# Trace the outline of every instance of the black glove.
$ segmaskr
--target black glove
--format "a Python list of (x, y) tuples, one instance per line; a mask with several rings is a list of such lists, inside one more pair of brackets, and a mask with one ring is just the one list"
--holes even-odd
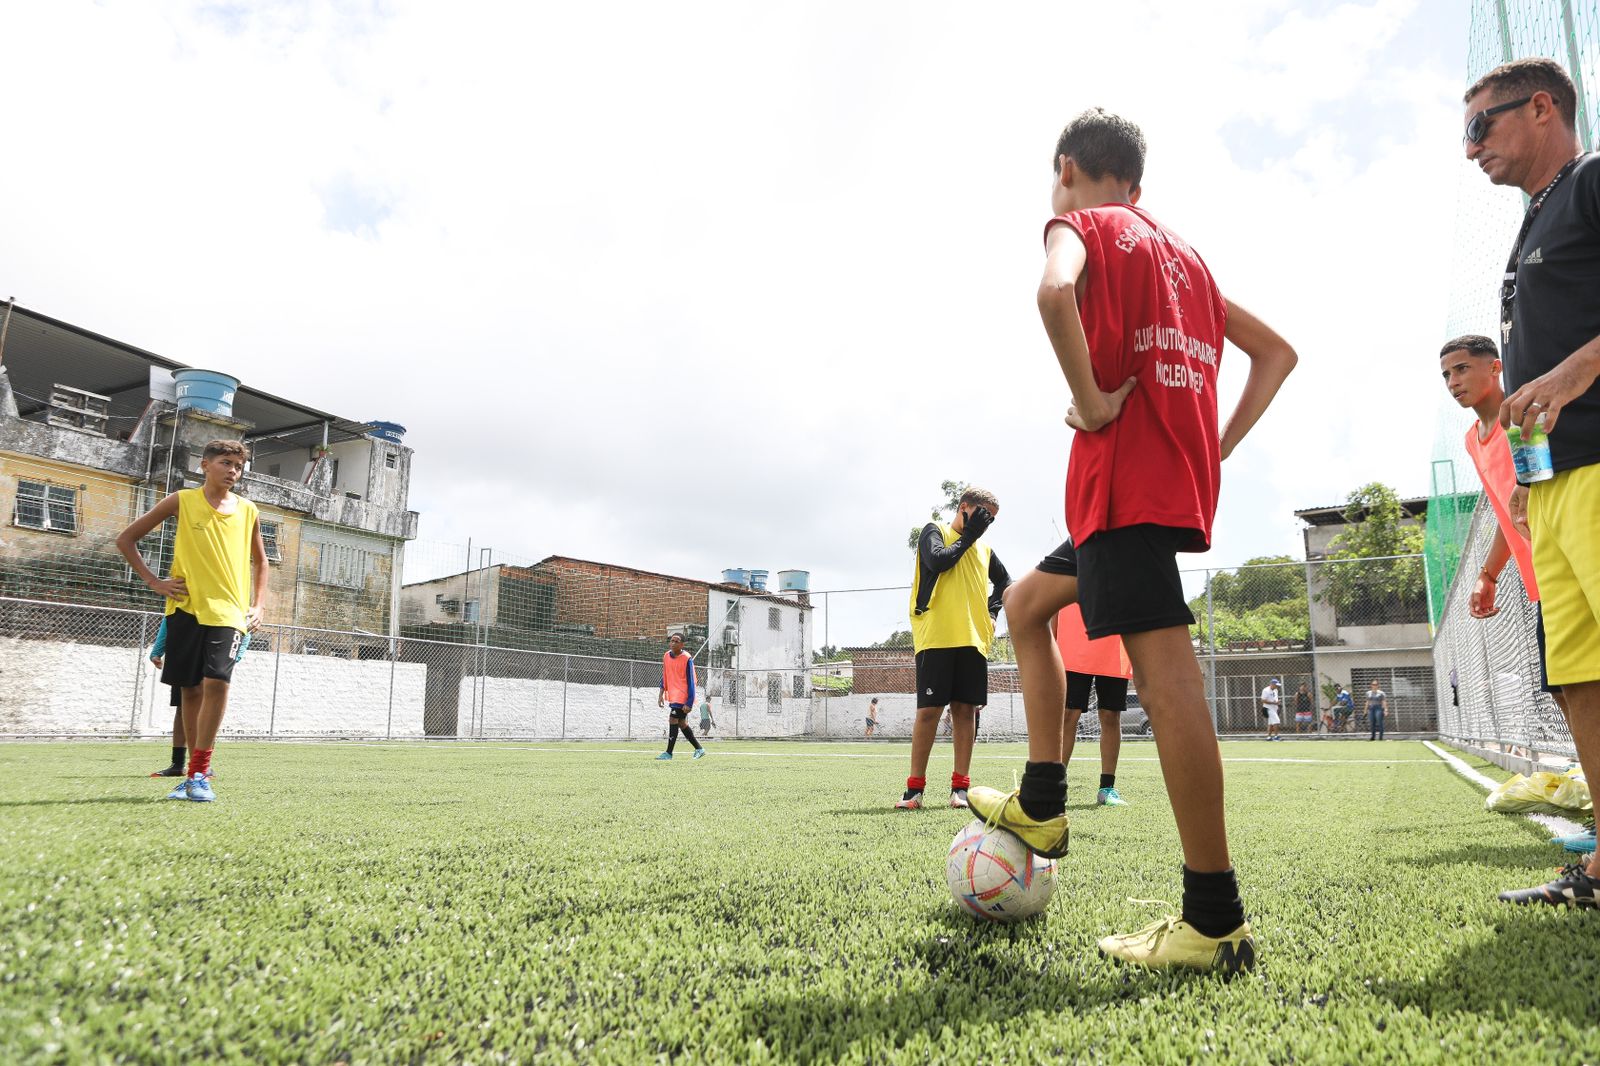
[(963, 529), (962, 539), (969, 544), (976, 542), (990, 526), (995, 518), (985, 507), (977, 506), (966, 519)]

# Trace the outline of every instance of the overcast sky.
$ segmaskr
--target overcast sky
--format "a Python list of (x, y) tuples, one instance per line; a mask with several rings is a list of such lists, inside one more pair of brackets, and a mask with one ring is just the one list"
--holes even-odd
[[(911, 571), (905, 540), (950, 477), (990, 486), (1003, 502), (990, 542), (1016, 572), (1057, 542), (1070, 433), (1061, 422), (1069, 398), (1034, 308), (1055, 136), (1076, 110), (1100, 104), (1142, 124), (1150, 144), (1142, 205), (1196, 245), (1229, 296), (1266, 318), (1303, 357), (1274, 408), (1227, 465), (1211, 566), (1302, 550), (1295, 508), (1332, 503), (1374, 478), (1425, 495), (1440, 389), (1434, 355), (1446, 327), (1467, 31), (1463, 6), (1446, 1), (1133, 3), (1084, 11), (1070, 4), (103, 3), (56, 0), (8, 9), (0, 91), (9, 102), (0, 235), (0, 297), (187, 363), (234, 373), (253, 386), (350, 417), (402, 422), (416, 451), (411, 497), (427, 552), (472, 539), (525, 559), (556, 552), (709, 579), (728, 566), (810, 569), (816, 589), (903, 584)], [(834, 640), (869, 640), (904, 617), (899, 594), (864, 613), (836, 612)], [(1244, 379), (1245, 357), (1229, 348), (1221, 368), (1225, 412)]]

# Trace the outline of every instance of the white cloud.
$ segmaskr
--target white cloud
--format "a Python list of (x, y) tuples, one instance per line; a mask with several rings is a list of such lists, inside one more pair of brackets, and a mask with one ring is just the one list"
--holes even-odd
[[(256, 386), (346, 414), (403, 421), (418, 452), (412, 494), (428, 540), (490, 544), (530, 558), (554, 551), (709, 577), (726, 565), (810, 567), (822, 588), (905, 581), (904, 535), (951, 476), (999, 491), (1006, 514), (991, 536), (1014, 570), (1031, 565), (1053, 542), (1066, 459), (1065, 392), (1033, 310), (1053, 136), (1073, 110), (1099, 103), (1140, 120), (1152, 145), (1144, 204), (1199, 246), (1228, 292), (1277, 326), (1302, 351), (1302, 369), (1227, 471), (1215, 560), (1297, 549), (1293, 508), (1334, 501), (1369, 479), (1423, 492), (1436, 398), (1432, 362), (1445, 312), (1459, 117), (1457, 71), (1438, 57), (1394, 54), (1422, 14), (1407, 0), (1300, 10), (1277, 0), (1175, 6), (1151, 1), (1100, 14), (1064, 6), (636, 5), (29, 5), (7, 18), (12, 51), (0, 73), (13, 156), (0, 175), (9, 212), (0, 253), (0, 285), (28, 306), (188, 362), (235, 370)], [(1223, 372), (1229, 397), (1242, 383), (1242, 357), (1230, 351)], [(904, 607), (890, 596), (867, 612), (873, 627)], [(1255, 161), (1229, 149), (1259, 134), (1268, 146)]]

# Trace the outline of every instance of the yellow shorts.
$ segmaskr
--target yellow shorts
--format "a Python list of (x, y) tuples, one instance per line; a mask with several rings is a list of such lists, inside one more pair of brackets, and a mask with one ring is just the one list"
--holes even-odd
[(1534, 568), (1540, 590), (1547, 641), (1546, 667), (1550, 686), (1600, 681), (1600, 534), (1600, 463), (1563, 471), (1531, 488), (1529, 504), (1529, 525), (1532, 533)]

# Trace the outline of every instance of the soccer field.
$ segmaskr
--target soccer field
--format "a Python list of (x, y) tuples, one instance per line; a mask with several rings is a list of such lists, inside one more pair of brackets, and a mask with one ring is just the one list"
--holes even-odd
[[(1254, 743), (1224, 744), (1236, 862), (1262, 955), (1257, 972), (1233, 981), (1132, 971), (1097, 957), (1094, 940), (1159, 916), (1128, 897), (1179, 899), (1178, 848), (1151, 744), (1126, 744), (1118, 785), (1133, 807), (1095, 809), (1093, 745), (1072, 767), (1073, 846), (1044, 919), (1014, 927), (984, 927), (955, 909), (943, 880), (944, 850), (967, 816), (945, 808), (891, 812), (906, 772), (904, 746), (713, 743), (708, 759), (656, 763), (648, 746), (223, 744), (217, 760), (217, 804), (158, 801), (168, 783), (143, 778), (167, 753), (154, 744), (17, 744), (0, 747), (0, 1061), (469, 1062), (1177, 1062), (1210, 1056), (1229, 1062), (1571, 1062), (1600, 1060), (1599, 928), (1592, 914), (1508, 908), (1494, 892), (1538, 882), (1562, 857), (1534, 824), (1483, 812), (1482, 794), (1418, 743)], [(973, 780), (1009, 787), (1021, 746), (981, 745)], [(929, 798), (942, 803), (950, 750), (941, 744), (931, 766)]]

